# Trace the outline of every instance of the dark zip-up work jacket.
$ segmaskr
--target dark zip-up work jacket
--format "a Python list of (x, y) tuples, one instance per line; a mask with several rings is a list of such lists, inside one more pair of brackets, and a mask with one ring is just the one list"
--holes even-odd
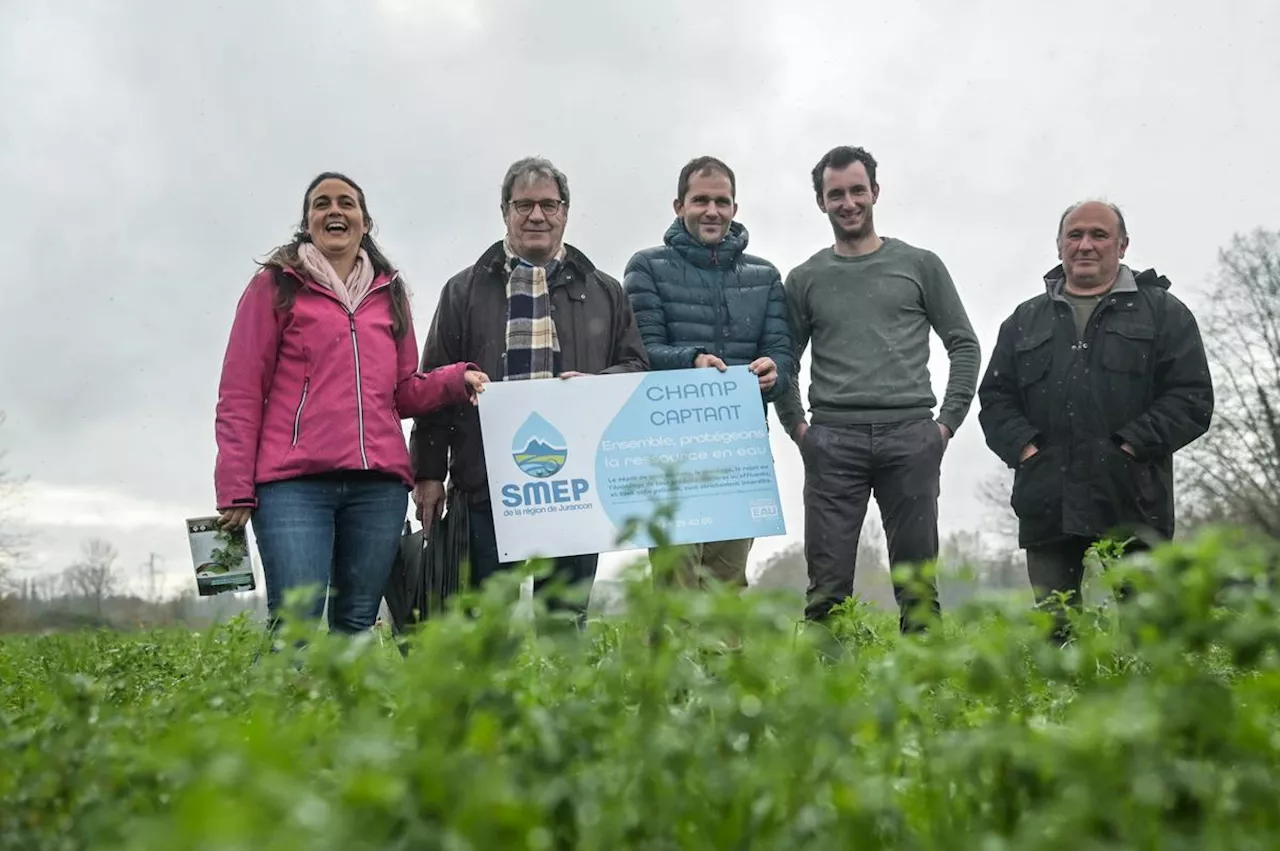
[[(552, 312), (561, 351), (560, 370), (596, 374), (648, 371), (649, 361), (630, 304), (619, 282), (599, 269), (579, 250), (566, 244), (565, 258), (548, 281)], [(422, 365), (456, 363), (460, 352), (469, 353), (461, 360), (477, 364), (495, 382), (505, 375), (507, 306), (507, 282), (506, 255), (500, 240), (488, 248), (474, 264), (453, 276), (444, 286), (424, 345)], [(487, 477), (478, 411), (473, 405), (463, 405), (416, 419), (409, 439), (415, 479), (444, 481), (447, 477), (475, 503), (487, 502)]]
[[(1067, 536), (1090, 537), (1151, 533), (1171, 539), (1175, 528), (1172, 461), (1175, 452), (1207, 432), (1213, 413), (1214, 391), (1199, 330), (1191, 311), (1169, 292), (1169, 281), (1150, 269), (1136, 276), (1122, 264), (1115, 286), (1096, 306), (1082, 335), (1078, 334), (1071, 307), (1062, 294), (1064, 279), (1061, 265), (1045, 276), (1046, 292), (1019, 305), (1002, 326), (979, 391), (979, 419), (988, 447), (1015, 472), (1011, 504), (1019, 520), (1019, 544), (1024, 547), (1053, 543)], [(1018, 459), (1028, 443), (1039, 450), (1024, 462)], [(1120, 447), (1132, 446), (1132, 456)]]

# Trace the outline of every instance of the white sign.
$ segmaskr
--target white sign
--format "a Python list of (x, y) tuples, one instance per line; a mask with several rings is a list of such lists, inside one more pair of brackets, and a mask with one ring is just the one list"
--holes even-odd
[(655, 545), (646, 524), (656, 521), (669, 543), (677, 544), (784, 535), (785, 530), (758, 379), (743, 365), (722, 373), (713, 368), (586, 376), (572, 378), (489, 383), (480, 397), (479, 409), (499, 558), (506, 561), (614, 551)]

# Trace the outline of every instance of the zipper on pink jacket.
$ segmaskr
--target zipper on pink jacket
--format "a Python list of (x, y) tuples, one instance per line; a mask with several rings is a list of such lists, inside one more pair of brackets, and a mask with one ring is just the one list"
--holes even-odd
[[(363, 411), (362, 385), (358, 343), (354, 314), (348, 311), (349, 323), (354, 359), (360, 451), (363, 469), (369, 469), (366, 447)], [(371, 289), (370, 294), (390, 284), (399, 274), (392, 276), (388, 281)], [(336, 297), (331, 293), (326, 294), (336, 301)], [(316, 284), (317, 291), (326, 292)], [(298, 280), (303, 280), (300, 276)]]
[(309, 377), (304, 379), (304, 383), (299, 404), (295, 416), (292, 445), (296, 447), (299, 439), (300, 421), (303, 412), (309, 388)]
[(349, 313), (350, 329), (355, 367), (355, 376), (360, 449), (363, 468), (367, 470), (369, 466), (365, 444), (365, 432), (363, 416), (362, 393), (362, 387), (358, 343), (354, 314)]

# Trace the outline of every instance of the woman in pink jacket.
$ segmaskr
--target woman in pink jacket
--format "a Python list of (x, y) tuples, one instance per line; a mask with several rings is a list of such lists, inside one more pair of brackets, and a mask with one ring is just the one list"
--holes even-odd
[(224, 528), (242, 528), (251, 518), (265, 575), (268, 605), (273, 628), (279, 623), (286, 594), (297, 588), (311, 588), (300, 615), (319, 619), (330, 587), (329, 625), (336, 632), (355, 633), (373, 625), (400, 540), (413, 476), (401, 421), (452, 405), (474, 403), (488, 378), (472, 364), (457, 363), (425, 373), (417, 370), (418, 350), (404, 283), (369, 235), (372, 224), (362, 188), (340, 173), (324, 173), (313, 179), (304, 196), (302, 221), (291, 242), (275, 250), (248, 285), (239, 302), (224, 359), (216, 411), (216, 496)]

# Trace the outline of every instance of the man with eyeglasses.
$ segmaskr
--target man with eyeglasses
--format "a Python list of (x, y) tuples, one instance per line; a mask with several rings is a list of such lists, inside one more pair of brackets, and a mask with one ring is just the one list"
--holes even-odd
[[(474, 264), (453, 276), (444, 286), (424, 346), (421, 368), (426, 370), (461, 360), (475, 363), (494, 380), (515, 381), (646, 371), (650, 363), (628, 300), (619, 282), (595, 266), (581, 251), (563, 241), (571, 201), (567, 179), (549, 160), (532, 156), (512, 163), (501, 184), (501, 207), (507, 235), (487, 248)], [(414, 421), (410, 444), (417, 482), (413, 496), (426, 529), (442, 515), (447, 478), (468, 506), (470, 585), (477, 588), (493, 574), (519, 564), (499, 562), (478, 413), (474, 406), (459, 406)], [(553, 578), (536, 583), (535, 592), (554, 578), (572, 585), (593, 581), (599, 555), (589, 554), (557, 558)], [(570, 609), (581, 625), (586, 609), (550, 600), (549, 608)]]

